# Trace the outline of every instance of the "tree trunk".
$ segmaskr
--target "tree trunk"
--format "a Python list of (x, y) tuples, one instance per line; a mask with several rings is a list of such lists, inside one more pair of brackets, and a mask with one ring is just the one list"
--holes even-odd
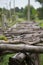
[(35, 46), (31, 45), (21, 44), (15, 45), (17, 44), (13, 45), (15, 44), (11, 45), (13, 44), (0, 44), (0, 50), (4, 50), (2, 51), (6, 50), (10, 50), (16, 52), (29, 52), (36, 53), (34, 52), (39, 53), (43, 53), (43, 46)]
[(28, 0), (28, 23), (30, 20), (30, 0)]
[(9, 65), (39, 65), (39, 59), (37, 58), (39, 58), (38, 54), (34, 54), (26, 53), (17, 53), (16, 55), (10, 58), (9, 59)]
[(26, 57), (27, 56), (23, 53), (18, 53), (12, 57), (9, 58), (9, 65), (25, 65), (24, 61)]
[(30, 52), (29, 57), (27, 54), (26, 59), (26, 61), (27, 65), (39, 65), (39, 54), (36, 53), (32, 54), (34, 53), (31, 54)]
[(43, 7), (43, 1), (42, 3), (42, 9)]

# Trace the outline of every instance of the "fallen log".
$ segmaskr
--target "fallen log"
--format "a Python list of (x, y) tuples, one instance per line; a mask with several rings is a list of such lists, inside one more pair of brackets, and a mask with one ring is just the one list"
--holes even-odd
[(19, 40), (16, 40), (12, 41), (14, 40), (10, 41), (2, 41), (4, 40), (0, 41), (0, 44), (30, 44), (28, 45), (40, 43), (40, 39), (35, 40), (33, 41), (34, 40), (30, 41), (26, 40), (25, 42), (25, 39), (20, 39), (22, 40), (17, 39)]
[(18, 53), (12, 57), (9, 58), (9, 63), (7, 64), (12, 65), (26, 65), (24, 64), (29, 65), (39, 65), (39, 59), (37, 58), (39, 58), (38, 54), (25, 53)]
[(18, 44), (23, 43), (23, 42), (19, 40), (16, 40), (12, 41), (14, 40), (10, 41), (9, 40), (7, 41), (2, 40), (1, 39), (0, 44)]
[(11, 32), (11, 31), (8, 33), (5, 32), (4, 34), (6, 35), (7, 34), (11, 35), (9, 34), (13, 35), (11, 34), (16, 35), (28, 34), (37, 33), (35, 32), (40, 33), (42, 32), (40, 31), (31, 31), (25, 30), (23, 31), (15, 31)]
[(18, 53), (12, 57), (9, 58), (9, 63), (7, 64), (12, 65), (24, 65), (24, 61), (26, 57), (27, 56), (23, 53)]
[(6, 50), (10, 50), (16, 52), (26, 52), (39, 53), (43, 53), (43, 46), (35, 46), (31, 45), (21, 44), (15, 45), (17, 44), (13, 45), (15, 44), (11, 45), (13, 44), (0, 44), (0, 50), (4, 50), (2, 51)]
[(37, 43), (39, 44), (35, 44), (35, 46), (42, 46), (43, 48), (43, 43)]

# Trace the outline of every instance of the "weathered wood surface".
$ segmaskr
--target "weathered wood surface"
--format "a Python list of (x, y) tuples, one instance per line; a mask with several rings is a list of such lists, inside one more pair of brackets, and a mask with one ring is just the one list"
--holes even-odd
[[(17, 40), (13, 41), (2, 41), (4, 40), (0, 41), (0, 44), (13, 44), (11, 45), (16, 44), (27, 44), (25, 42)], [(37, 42), (37, 40), (35, 46), (43, 46), (43, 42), (41, 41), (42, 42)], [(30, 45), (30, 44), (29, 43), (29, 45)]]
[(25, 39), (23, 40), (24, 39), (20, 40), (16, 40), (12, 41), (14, 40), (10, 41), (0, 41), (0, 44), (29, 44), (30, 45), (40, 43), (40, 39), (36, 38), (38, 39), (33, 41), (31, 40), (26, 39), (28, 40)]
[(26, 65), (24, 64), (29, 65), (39, 65), (38, 57), (40, 57), (36, 54), (32, 54), (26, 53), (18, 53), (12, 57), (9, 58), (9, 62), (8, 65)]
[(12, 44), (18, 43), (31, 44), (35, 44), (41, 42), (43, 42), (43, 28), (41, 28), (37, 25), (40, 23), (32, 22), (24, 22), (16, 24), (16, 27), (14, 26), (5, 32), (4, 31), (4, 35), (10, 40), (8, 41), (0, 41), (0, 44), (3, 43), (1, 44), (6, 43), (4, 44), (9, 43), (7, 44), (12, 43), (10, 44), (14, 43)]
[[(39, 27), (38, 24), (40, 23), (32, 22), (24, 22), (16, 24), (16, 27), (14, 26), (8, 30), (4, 33), (7, 38), (11, 41), (12, 38), (14, 42), (16, 40), (17, 41), (18, 40), (24, 42), (25, 44), (29, 43), (27, 44), (34, 44), (37, 42), (41, 42), (39, 41), (43, 42), (43, 28)], [(35, 43), (34, 43), (34, 42), (35, 42)]]
[[(37, 43), (41, 41), (43, 41), (42, 34), (43, 36), (42, 32), (41, 34), (35, 33), (33, 34), (26, 34), (13, 36), (14, 40), (13, 39), (13, 43), (23, 42), (27, 44), (27, 43), (31, 44), (35, 44), (37, 41)], [(12, 42), (11, 39), (10, 41)], [(15, 42), (16, 41), (18, 42)], [(6, 41), (6, 43), (7, 43), (7, 42)]]
[(20, 44), (16, 45), (12, 44), (14, 45), (10, 44), (0, 44), (0, 50), (4, 50), (3, 51), (7, 50), (11, 50), (15, 52), (28, 52), (39, 53), (43, 53), (43, 46), (36, 46), (24, 44)]
[(9, 63), (7, 64), (12, 65), (24, 65), (24, 61), (26, 57), (27, 56), (23, 53), (18, 53), (12, 57), (9, 58)]
[[(41, 44), (36, 44), (38, 43), (42, 43), (43, 42), (43, 29), (38, 26), (38, 23), (34, 22), (26, 22), (24, 23), (20, 23), (15, 26), (17, 27), (13, 26), (12, 28), (9, 28), (11, 29), (7, 31), (3, 34), (9, 39), (11, 40), (6, 42), (4, 41), (0, 41), (0, 50), (4, 51), (4, 53), (8, 53), (9, 51), (9, 53), (16, 52), (21, 52), (28, 53), (26, 52), (39, 53), (43, 53), (43, 46), (40, 46), (43, 45), (43, 44), (40, 45)], [(13, 65), (12, 64), (15, 65), (19, 65), (17, 62), (16, 63), (16, 64), (13, 63), (13, 62), (15, 62), (15, 61), (12, 60), (16, 60), (15, 59), (19, 62), (20, 62), (20, 65), (23, 65), (25, 64), (22, 64), (23, 59), (24, 61), (25, 55), (26, 54), (20, 53), (20, 56), (19, 54), (17, 58), (17, 54), (15, 57), (14, 55), (14, 59), (10, 59), (13, 61), (12, 63), (11, 61), (11, 64), (9, 65)], [(36, 56), (36, 59), (35, 64), (33, 65), (38, 65), (37, 61), (38, 63), (37, 58), (37, 56), (36, 55), (35, 56), (34, 56), (29, 56), (35, 58), (35, 57)], [(30, 64), (27, 62), (27, 64), (30, 65), (32, 64)], [(13, 38), (12, 42), (11, 39), (11, 38)], [(32, 46), (35, 45), (37, 46)], [(9, 44), (10, 42), (11, 44)], [(32, 45), (30, 44), (34, 44)], [(26, 60), (29, 61), (28, 60), (30, 59)], [(13, 43), (14, 44), (12, 44), (12, 43)], [(19, 45), (19, 43), (20, 43), (20, 44)], [(17, 44), (17, 45), (16, 46), (16, 44)], [(32, 60), (33, 60), (33, 59), (32, 58)]]

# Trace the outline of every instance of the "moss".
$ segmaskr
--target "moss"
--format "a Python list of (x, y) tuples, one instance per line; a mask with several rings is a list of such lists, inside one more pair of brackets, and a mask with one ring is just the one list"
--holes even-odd
[(7, 38), (3, 35), (1, 35), (0, 38), (0, 40), (4, 40), (7, 41)]

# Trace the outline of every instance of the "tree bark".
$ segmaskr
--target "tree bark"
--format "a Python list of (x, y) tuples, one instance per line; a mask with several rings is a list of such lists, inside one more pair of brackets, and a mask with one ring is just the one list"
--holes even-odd
[[(18, 53), (14, 56), (9, 58), (9, 65), (39, 65), (39, 63), (38, 54), (25, 53)], [(24, 61), (25, 61), (25, 62), (24, 63)]]
[[(0, 41), (0, 44), (31, 44), (29, 45), (34, 44), (40, 43), (40, 39), (38, 39), (34, 41), (31, 42), (23, 40), (22, 38), (21, 40), (17, 40), (11, 41)], [(41, 40), (41, 42), (42, 42), (42, 41)]]
[(9, 65), (25, 65), (24, 62), (24, 61), (26, 57), (27, 56), (23, 53), (18, 53), (12, 57), (9, 58)]
[(43, 53), (43, 46), (35, 46), (31, 45), (21, 44), (15, 45), (17, 44), (13, 45), (15, 44), (11, 45), (13, 44), (0, 44), (0, 50), (4, 50), (2, 51), (6, 50), (10, 50), (16, 52), (25, 52), (38, 53)]

